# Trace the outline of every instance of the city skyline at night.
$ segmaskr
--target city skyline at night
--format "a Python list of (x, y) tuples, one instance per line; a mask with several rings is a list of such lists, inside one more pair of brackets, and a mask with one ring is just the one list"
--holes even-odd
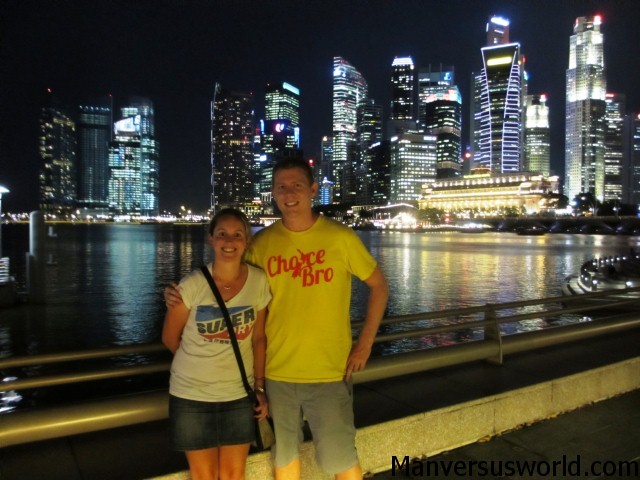
[[(160, 157), (160, 209), (175, 209), (182, 203), (195, 210), (206, 210), (210, 201), (210, 166), (209, 109), (216, 81), (226, 88), (253, 92), (256, 99), (263, 99), (266, 84), (288, 82), (300, 89), (300, 138), (305, 157), (319, 160), (322, 137), (331, 134), (332, 58), (340, 55), (362, 73), (369, 86), (369, 96), (384, 107), (383, 118), (390, 116), (391, 64), (395, 57), (411, 56), (417, 69), (438, 64), (453, 65), (462, 98), (463, 144), (468, 146), (472, 72), (482, 66), (481, 48), (486, 44), (485, 26), (489, 17), (499, 15), (510, 19), (510, 41), (519, 43), (526, 58), (530, 92), (547, 95), (551, 132), (551, 169), (561, 176), (564, 172), (564, 129), (565, 77), (569, 59), (569, 41), (576, 17), (602, 14), (608, 92), (626, 95), (627, 113), (640, 111), (639, 74), (632, 61), (640, 48), (639, 34), (634, 27), (640, 17), (640, 8), (630, 1), (530, 2), (421, 1), (319, 2), (300, 3), (143, 1), (131, 3), (107, 1), (90, 5), (75, 1), (56, 3), (31, 0), (20, 2), (10, 0), (2, 5), (1, 69), (0, 184), (12, 191), (3, 198), (5, 211), (23, 211), (38, 208), (38, 116), (48, 88), (73, 109), (88, 99), (112, 94), (117, 107), (124, 105), (130, 96), (145, 96), (155, 104), (156, 137), (162, 146)], [(264, 101), (259, 101), (257, 117), (264, 118)]]

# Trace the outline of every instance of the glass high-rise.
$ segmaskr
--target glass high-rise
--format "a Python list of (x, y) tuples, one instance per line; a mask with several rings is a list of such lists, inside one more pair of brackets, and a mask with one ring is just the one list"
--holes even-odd
[(433, 183), (436, 179), (436, 136), (413, 133), (404, 133), (398, 136), (394, 136), (390, 141), (390, 201), (394, 203), (401, 202), (406, 202), (417, 206), (425, 184)]
[(525, 103), (525, 152), (522, 170), (529, 172), (540, 172), (546, 177), (550, 176), (550, 139), (549, 108), (546, 103), (547, 99), (546, 95), (527, 95)]
[(601, 31), (602, 18), (597, 15), (577, 18), (573, 28), (573, 34), (570, 38), (569, 63), (566, 73), (566, 93), (565, 174), (564, 193), (570, 200), (580, 193), (591, 193), (600, 201), (604, 200), (605, 156), (605, 147), (606, 83), (603, 44), (603, 35)]
[(339, 203), (353, 193), (353, 186), (346, 182), (344, 176), (353, 177), (349, 170), (357, 160), (356, 156), (357, 152), (356, 144), (357, 138), (357, 105), (368, 96), (368, 85), (362, 74), (346, 60), (341, 57), (333, 57), (333, 146), (331, 172), (331, 180), (334, 184), (334, 202)]
[(300, 157), (299, 152), (295, 152), (300, 148), (300, 89), (286, 82), (280, 84), (267, 84), (265, 96), (265, 121), (263, 133), (265, 139), (262, 144), (268, 143), (275, 153), (283, 155), (288, 151), (287, 155), (295, 154)]
[[(525, 88), (525, 79), (524, 64), (519, 43), (509, 43), (508, 20), (492, 16), (488, 25), (488, 45), (481, 49), (483, 67), (480, 73), (474, 75), (474, 114), (473, 123), (474, 165), (487, 168), (493, 173), (515, 172), (521, 170), (523, 129), (523, 92)], [(498, 26), (501, 34), (494, 34)]]
[(212, 207), (214, 211), (226, 207), (239, 207), (252, 202), (254, 195), (253, 184), (254, 180), (253, 172), (254, 152), (253, 153), (255, 119), (253, 94), (217, 88), (212, 104), (211, 119), (212, 164), (213, 168), (212, 177)]
[(362, 101), (358, 106), (357, 111), (357, 129), (358, 161), (354, 168), (356, 172), (356, 197), (355, 202), (359, 205), (366, 205), (372, 203), (372, 168), (373, 162), (371, 146), (383, 140), (383, 110), (381, 105), (375, 103), (374, 99), (368, 98)]
[(605, 123), (606, 121), (605, 132), (604, 177), (604, 201), (616, 201), (622, 199), (623, 191), (623, 156), (624, 152), (623, 143), (623, 130), (625, 111), (626, 98), (624, 94), (608, 93), (605, 95), (606, 108)]
[(155, 136), (154, 108), (152, 102), (148, 99), (140, 97), (132, 97), (126, 106), (121, 108), (121, 119), (114, 123), (114, 137), (109, 150), (109, 163), (108, 198), (110, 209), (118, 214), (129, 215), (156, 216), (159, 212), (159, 148)]
[(260, 138), (257, 167), (257, 182), (259, 186), (259, 196), (270, 199), (273, 167), (278, 160), (287, 157), (294, 157), (302, 159), (302, 151), (300, 147), (300, 89), (286, 82), (267, 84), (265, 95), (265, 119), (259, 122)]
[(391, 70), (391, 99), (388, 128), (388, 135), (390, 136), (407, 131), (415, 130), (416, 125), (415, 122), (416, 117), (415, 106), (416, 86), (415, 67), (411, 56), (404, 57), (395, 57), (392, 63)]
[(69, 113), (50, 95), (47, 100), (47, 105), (41, 109), (39, 124), (40, 129), (39, 142), (39, 152), (41, 163), (39, 175), (40, 202), (40, 208), (50, 213), (69, 213), (75, 206), (77, 195), (76, 162), (76, 124)]
[(498, 16), (491, 16), (486, 26), (487, 38), (487, 46), (509, 44), (510, 23), (509, 20)]
[(625, 160), (626, 166), (624, 176), (623, 203), (634, 204), (640, 207), (640, 113), (626, 115), (624, 132), (625, 140)]
[(461, 176), (461, 148), (462, 100), (459, 90), (454, 81), (454, 67), (441, 67), (437, 70), (432, 70), (430, 65), (427, 70), (421, 70), (418, 75), (419, 107), (418, 121), (420, 128), (427, 133), (435, 135), (437, 139), (437, 178), (443, 178)]
[(79, 207), (91, 209), (106, 209), (108, 205), (108, 172), (109, 144), (111, 140), (112, 122), (112, 110), (110, 97), (96, 101), (84, 103), (79, 106), (77, 126), (78, 134), (78, 185), (77, 198)]
[(115, 122), (114, 127), (114, 140), (110, 143), (108, 174), (108, 198), (110, 211), (117, 215), (139, 216), (141, 211), (141, 149), (140, 138), (141, 122), (140, 115), (134, 115), (129, 117), (125, 117)]

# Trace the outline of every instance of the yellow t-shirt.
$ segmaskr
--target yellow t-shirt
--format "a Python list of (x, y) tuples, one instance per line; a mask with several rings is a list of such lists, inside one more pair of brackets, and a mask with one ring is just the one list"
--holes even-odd
[(266, 324), (267, 348), (266, 378), (297, 383), (308, 383), (338, 381), (343, 378), (347, 360), (352, 344), (350, 320), (351, 278), (353, 274), (363, 281), (370, 277), (376, 266), (376, 262), (354, 232), (349, 228), (321, 215), (310, 229), (302, 232), (293, 232), (287, 229), (278, 221), (257, 234), (248, 254), (248, 261), (262, 268), (266, 273), (273, 298), (269, 306)]

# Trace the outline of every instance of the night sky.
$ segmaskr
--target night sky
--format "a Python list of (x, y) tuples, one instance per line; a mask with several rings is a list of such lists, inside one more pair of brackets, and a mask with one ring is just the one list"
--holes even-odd
[(306, 158), (318, 158), (321, 135), (331, 134), (331, 79), (333, 55), (343, 56), (367, 78), (371, 96), (388, 111), (391, 62), (395, 56), (411, 55), (417, 68), (441, 64), (455, 66), (456, 79), (463, 95), (464, 141), (468, 141), (470, 74), (479, 68), (487, 18), (495, 14), (511, 19), (510, 39), (521, 44), (530, 78), (529, 93), (547, 93), (552, 119), (552, 168), (562, 176), (564, 168), (564, 97), (569, 40), (576, 16), (603, 15), (608, 91), (627, 94), (627, 112), (640, 112), (640, 3), (636, 0), (595, 1), (581, 0), (524, 0), (502, 1), (464, 0), (308, 1), (191, 0), (2, 0), (0, 7), (0, 184), (12, 191), (3, 197), (3, 211), (29, 211), (37, 208), (39, 159), (37, 150), (38, 116), (48, 88), (72, 108), (85, 99), (113, 94), (117, 113), (129, 96), (146, 96), (154, 102), (157, 139), (160, 145), (160, 209), (175, 209), (182, 204), (195, 211), (209, 207), (210, 150), (209, 104), (216, 80), (226, 88), (251, 91), (256, 95), (256, 114), (262, 115), (265, 83), (286, 81), (301, 89), (301, 137)]

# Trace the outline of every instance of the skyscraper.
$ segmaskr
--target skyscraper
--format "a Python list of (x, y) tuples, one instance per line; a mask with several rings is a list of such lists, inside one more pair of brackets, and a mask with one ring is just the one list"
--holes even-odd
[(424, 185), (435, 182), (436, 178), (436, 144), (437, 138), (433, 135), (427, 135), (415, 133), (404, 133), (390, 139), (390, 202), (408, 202), (417, 207)]
[(296, 157), (302, 159), (302, 151), (300, 147), (300, 89), (286, 82), (281, 84), (271, 83), (266, 85), (265, 102), (265, 120), (260, 120), (260, 142), (259, 146), (257, 172), (260, 195), (266, 194), (270, 200), (272, 172), (273, 167), (278, 160), (287, 157)]
[(76, 125), (69, 114), (49, 92), (45, 106), (41, 110), (39, 122), (40, 131), (39, 144), (39, 152), (41, 163), (39, 177), (40, 199), (40, 207), (45, 211), (53, 213), (69, 213), (75, 206), (77, 190), (76, 175)]
[(139, 97), (132, 97), (126, 106), (121, 108), (121, 120), (115, 122), (114, 127), (115, 138), (110, 147), (109, 154), (109, 168), (108, 197), (110, 208), (116, 213), (127, 215), (156, 216), (159, 212), (158, 198), (159, 194), (159, 147), (155, 138), (155, 131), (154, 110), (152, 102), (148, 99)]
[(141, 175), (140, 114), (127, 117), (122, 118), (114, 123), (114, 140), (110, 143), (108, 173), (108, 198), (110, 210), (115, 214), (120, 215), (139, 216), (141, 201)]
[(606, 105), (605, 101), (606, 87), (603, 45), (603, 35), (601, 31), (602, 18), (598, 15), (590, 17), (580, 17), (576, 19), (570, 40), (569, 65), (566, 74), (566, 117), (565, 176), (564, 193), (570, 200), (580, 193), (591, 193), (601, 202), (604, 198), (604, 142)]
[(216, 211), (220, 208), (229, 206), (240, 207), (252, 201), (254, 197), (253, 184), (253, 143), (255, 118), (253, 94), (217, 88), (211, 108), (211, 120), (212, 164), (213, 168), (212, 177), (212, 208)]
[(519, 171), (521, 167), (523, 128), (523, 95), (525, 84), (524, 62), (518, 43), (508, 43), (509, 39), (508, 20), (492, 16), (487, 27), (489, 45), (481, 49), (483, 64), (482, 72), (474, 75), (474, 107), (473, 134), (475, 165), (488, 168), (492, 173), (499, 173)]
[(373, 159), (371, 155), (372, 151), (370, 148), (373, 144), (383, 141), (383, 113), (382, 106), (375, 103), (374, 99), (366, 98), (357, 106), (357, 140), (358, 150), (357, 155), (358, 161), (355, 167), (357, 180), (356, 185), (356, 197), (355, 202), (360, 205), (372, 204), (372, 163)]
[(541, 95), (527, 95), (525, 103), (525, 152), (523, 166), (522, 170), (529, 172), (540, 172), (546, 177), (550, 176), (550, 137), (549, 114), (549, 108), (546, 104), (547, 96), (543, 94)]
[(388, 136), (390, 137), (399, 133), (416, 130), (416, 117), (415, 106), (416, 86), (415, 69), (412, 57), (408, 56), (406, 57), (395, 57), (392, 63), (391, 70), (391, 99), (388, 128)]
[(320, 160), (317, 172), (318, 174), (317, 179), (319, 186), (319, 194), (315, 200), (321, 205), (330, 205), (333, 201), (333, 197), (334, 183), (330, 180), (331, 176), (331, 168), (333, 153), (333, 138), (330, 136), (324, 135), (321, 140), (320, 153)]
[(368, 86), (362, 74), (346, 60), (340, 57), (334, 57), (333, 62), (333, 154), (330, 180), (334, 182), (334, 202), (338, 203), (344, 201), (345, 197), (355, 194), (353, 187), (344, 177), (353, 178), (353, 174), (349, 170), (356, 161), (357, 105), (368, 96)]
[(300, 145), (300, 89), (286, 82), (280, 84), (267, 84), (265, 99), (265, 123), (263, 133), (265, 140), (269, 145), (276, 156), (289, 155), (301, 156), (299, 151)]
[(455, 84), (453, 67), (445, 67), (441, 65), (438, 71), (430, 69), (421, 70), (418, 75), (419, 107), (418, 124), (425, 132), (436, 136), (437, 178), (449, 178), (461, 175), (461, 147), (462, 99), (458, 88)]
[(106, 209), (108, 205), (108, 172), (109, 144), (111, 140), (112, 124), (112, 116), (111, 97), (85, 103), (79, 106), (78, 120), (77, 124), (78, 132), (78, 189), (77, 198), (79, 207), (91, 209)]
[(604, 201), (614, 201), (622, 199), (623, 181), (623, 126), (624, 122), (626, 97), (622, 94), (607, 93), (605, 97), (606, 108), (605, 123), (606, 121), (605, 132), (604, 177)]
[(487, 41), (486, 45), (488, 46), (509, 44), (510, 23), (509, 20), (498, 16), (494, 16), (489, 19), (486, 27), (487, 37)]
[(627, 166), (624, 172), (623, 202), (640, 206), (640, 113), (626, 115), (624, 132), (625, 140), (625, 159)]

